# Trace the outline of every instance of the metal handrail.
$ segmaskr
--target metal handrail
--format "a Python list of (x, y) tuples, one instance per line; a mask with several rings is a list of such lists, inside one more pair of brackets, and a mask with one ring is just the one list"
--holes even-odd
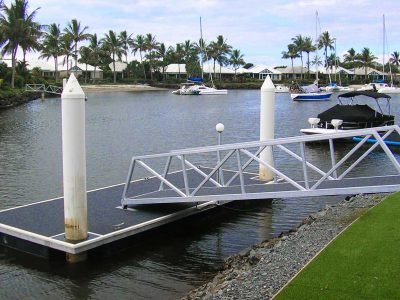
[(25, 87), (25, 91), (41, 92), (45, 92), (53, 94), (61, 95), (63, 90), (63, 88), (59, 86), (52, 85), (38, 84), (26, 84)]
[[(135, 168), (138, 164), (160, 180), (160, 186), (158, 191), (162, 191), (165, 185), (179, 197), (185, 198), (189, 201), (195, 201), (199, 191), (205, 187), (206, 183), (211, 182), (215, 188), (230, 187), (238, 176), (242, 195), (246, 194), (245, 184), (243, 178), (243, 171), (254, 161), (264, 166), (271, 171), (274, 175), (301, 192), (315, 192), (325, 180), (343, 180), (348, 173), (352, 170), (370, 153), (379, 146), (381, 147), (399, 174), (400, 174), (400, 165), (384, 141), (392, 132), (397, 132), (400, 136), (400, 128), (396, 125), (356, 130), (340, 131), (329, 134), (319, 134), (307, 136), (298, 136), (261, 141), (240, 143), (185, 149), (171, 151), (166, 153), (138, 156), (133, 157), (130, 166), (121, 201), (123, 206), (134, 203), (135, 199), (127, 196)], [(279, 149), (299, 161), (303, 170), (303, 180), (294, 179), (283, 171), (278, 169), (274, 164), (269, 164), (257, 157), (267, 147), (274, 149)], [(305, 158), (305, 142), (329, 141), (331, 168), (326, 172), (316, 166)], [(208, 174), (196, 168), (196, 164), (189, 160), (187, 156), (214, 152), (227, 153), (222, 159), (217, 161)], [(365, 137), (337, 162), (335, 160), (333, 143), (334, 139), (352, 138), (358, 136)], [(178, 159), (181, 163), (181, 169), (184, 185), (183, 189), (175, 185), (167, 178), (172, 158)], [(229, 170), (232, 175), (225, 183), (216, 181), (212, 177), (222, 169), (231, 156), (236, 153), (237, 170)], [(369, 138), (373, 138), (377, 141), (371, 146), (341, 174), (337, 174), (339, 168), (365, 144)], [(163, 174), (159, 173), (143, 161), (165, 158), (167, 159)], [(203, 178), (199, 185), (191, 185), (187, 174), (187, 166)], [(312, 170), (321, 176), (311, 187), (309, 186), (308, 169)], [(287, 148), (288, 144), (298, 144), (300, 149), (300, 155)], [(247, 156), (248, 160), (242, 163), (240, 158), (241, 154)], [(253, 148), (258, 148), (254, 153), (250, 152)]]

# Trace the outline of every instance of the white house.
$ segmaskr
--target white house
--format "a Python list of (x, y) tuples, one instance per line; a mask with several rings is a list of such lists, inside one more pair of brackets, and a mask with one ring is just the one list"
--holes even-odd
[[(45, 60), (33, 59), (27, 61), (27, 70), (31, 71), (35, 68), (39, 68), (42, 76), (47, 77), (55, 77), (55, 66), (54, 61), (51, 57), (49, 60)], [(99, 67), (95, 68), (94, 66), (82, 64), (78, 63), (75, 74), (77, 76), (83, 76), (87, 69), (89, 79), (103, 79), (103, 71)], [(66, 78), (75, 71), (75, 65), (73, 61), (70, 61), (69, 68), (63, 63), (63, 59), (59, 58), (58, 66), (59, 78)], [(1, 61), (7, 64), (7, 66), (11, 68), (11, 60), (6, 59)]]
[(260, 80), (264, 80), (267, 76), (270, 76), (272, 80), (279, 81), (282, 79), (282, 73), (278, 70), (268, 66), (264, 65), (256, 65), (247, 70), (243, 68), (242, 67), (244, 73), (248, 73), (253, 77), (251, 78), (256, 78)]

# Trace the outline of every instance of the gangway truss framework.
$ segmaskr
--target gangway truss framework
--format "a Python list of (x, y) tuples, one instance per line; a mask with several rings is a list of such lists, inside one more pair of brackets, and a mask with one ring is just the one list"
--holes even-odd
[[(385, 140), (393, 133), (400, 134), (400, 129), (397, 125), (389, 126), (336, 132), (328, 135), (324, 134), (291, 137), (252, 142), (221, 145), (178, 150), (166, 153), (141, 156), (137, 156), (132, 158), (121, 201), (123, 208), (133, 205), (147, 204), (198, 202), (210, 202), (217, 203), (224, 201), (333, 195), (386, 192), (392, 192), (400, 190), (400, 165), (390, 148), (385, 144)], [(365, 177), (350, 177), (349, 175), (372, 151), (380, 151), (393, 167), (394, 174), (369, 174)], [(278, 150), (298, 162), (297, 169), (301, 170), (302, 178), (294, 178), (292, 172), (279, 167), (276, 163), (270, 164), (260, 159), (260, 152), (272, 149), (273, 158)], [(327, 149), (327, 160), (330, 160), (329, 169), (324, 171), (322, 167), (316, 166), (307, 156), (307, 146), (313, 143), (325, 143)], [(360, 142), (354, 142), (354, 146), (342, 157), (338, 159), (335, 149), (336, 142), (361, 136)], [(266, 182), (259, 179), (255, 173), (245, 171), (253, 163), (265, 166), (273, 175), (273, 180)], [(134, 175), (138, 168), (149, 174), (148, 181), (148, 189), (143, 189), (143, 180), (140, 189), (133, 179)], [(211, 167), (200, 167), (198, 163), (191, 158), (200, 156), (215, 159)], [(156, 171), (151, 165), (151, 160), (165, 160), (163, 171)], [(171, 171), (171, 164), (172, 160), (180, 166), (177, 170)], [(232, 169), (232, 163), (237, 167)]]

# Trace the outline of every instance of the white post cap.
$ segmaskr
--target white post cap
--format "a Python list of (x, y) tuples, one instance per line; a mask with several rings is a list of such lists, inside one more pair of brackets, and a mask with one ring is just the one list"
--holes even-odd
[(265, 91), (272, 92), (272, 91), (275, 92), (275, 87), (269, 75), (265, 78), (265, 79), (263, 84), (261, 88), (261, 92)]
[(85, 95), (78, 81), (72, 72), (63, 90), (62, 94), (62, 98), (69, 98), (80, 99), (85, 98)]

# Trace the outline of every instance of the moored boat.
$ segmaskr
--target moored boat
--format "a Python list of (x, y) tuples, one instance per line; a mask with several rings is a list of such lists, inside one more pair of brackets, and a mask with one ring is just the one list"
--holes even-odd
[(226, 89), (217, 89), (212, 87), (208, 87), (204, 85), (196, 85), (192, 87), (193, 90), (198, 91), (198, 94), (201, 95), (223, 95), (228, 94), (228, 90)]
[[(322, 112), (315, 118), (309, 118), (310, 128), (302, 129), (300, 131), (305, 134), (331, 134), (340, 131), (395, 125), (395, 117), (390, 114), (390, 101), (391, 97), (389, 95), (372, 91), (354, 91), (339, 95), (338, 98), (339, 103), (336, 105)], [(385, 139), (385, 144), (400, 146), (400, 137), (397, 133), (393, 133)], [(354, 101), (357, 100), (361, 100), (364, 96), (375, 100), (377, 109), (375, 110), (366, 104), (359, 104)], [(386, 101), (386, 107), (385, 112), (382, 108), (382, 104), (380, 100)], [(370, 142), (374, 142), (373, 137), (367, 141)], [(360, 140), (357, 138), (353, 138), (353, 140)], [(348, 103), (344, 103), (347, 99)]]
[(332, 94), (332, 92), (321, 92), (317, 85), (315, 83), (310, 85), (300, 87), (298, 86), (292, 86), (290, 87), (291, 95), (291, 99), (295, 101), (323, 101), (330, 100), (330, 98)]
[(384, 87), (379, 89), (378, 90), (379, 93), (392, 94), (399, 94), (400, 92), (400, 88), (398, 87), (390, 86), (386, 86), (388, 87)]
[(278, 93), (289, 93), (289, 88), (286, 86), (280, 84), (276, 84), (275, 87), (275, 92)]
[(202, 78), (189, 78), (187, 82), (181, 84), (179, 89), (172, 92), (173, 94), (182, 95), (223, 95), (228, 93), (228, 90), (224, 89), (217, 89), (214, 87), (209, 87), (204, 84)]
[(194, 83), (187, 82), (189, 83), (182, 83), (179, 88), (179, 89), (172, 91), (172, 94), (181, 95), (199, 95), (199, 91), (193, 88), (194, 87)]
[(332, 83), (325, 87), (325, 91), (328, 92), (347, 92), (354, 91), (354, 88), (338, 85), (334, 82), (332, 82)]

